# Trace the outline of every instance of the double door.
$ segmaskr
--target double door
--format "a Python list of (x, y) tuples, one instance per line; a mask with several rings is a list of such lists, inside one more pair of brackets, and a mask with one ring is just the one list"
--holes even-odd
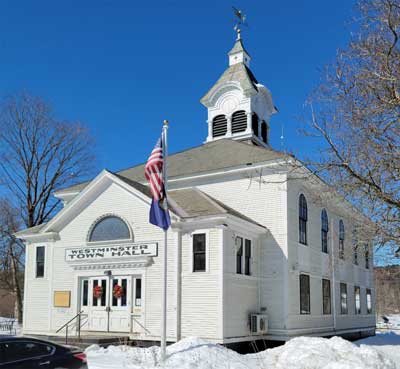
[[(86, 323), (82, 328), (92, 331), (113, 332), (131, 332), (131, 327), (132, 321), (131, 317), (134, 306), (142, 305), (141, 287), (142, 281), (141, 276), (101, 276), (97, 277), (89, 277), (81, 279), (81, 296), (80, 307), (83, 312), (87, 316)], [(138, 311), (138, 309), (133, 310)]]

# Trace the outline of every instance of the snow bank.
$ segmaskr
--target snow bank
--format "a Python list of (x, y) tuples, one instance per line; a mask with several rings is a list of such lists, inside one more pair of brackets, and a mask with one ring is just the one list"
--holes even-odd
[[(197, 338), (191, 337), (167, 347), (167, 360), (162, 367), (168, 369), (296, 369), (396, 369), (394, 362), (376, 349), (363, 344), (358, 346), (335, 336), (331, 339), (308, 337), (294, 338), (282, 346), (255, 354), (241, 355), (222, 346)], [(144, 348), (138, 348), (123, 346), (111, 346), (105, 349), (93, 344), (86, 351), (89, 369), (149, 369), (160, 366), (160, 351), (158, 347)]]

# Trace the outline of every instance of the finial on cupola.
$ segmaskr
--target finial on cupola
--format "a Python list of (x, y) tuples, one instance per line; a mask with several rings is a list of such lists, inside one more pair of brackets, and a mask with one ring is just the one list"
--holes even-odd
[(248, 68), (250, 63), (250, 56), (244, 47), (243, 42), (241, 38), (241, 26), (246, 25), (247, 27), (246, 17), (243, 12), (234, 7), (233, 8), (234, 13), (237, 18), (235, 24), (234, 29), (237, 33), (237, 38), (234, 46), (230, 52), (228, 53), (229, 57), (229, 66), (240, 63), (244, 63)]

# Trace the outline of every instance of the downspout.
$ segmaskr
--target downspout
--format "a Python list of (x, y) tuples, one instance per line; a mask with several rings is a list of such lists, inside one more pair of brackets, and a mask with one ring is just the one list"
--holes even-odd
[(182, 265), (181, 261), (182, 257), (182, 233), (179, 229), (177, 232), (177, 237), (176, 260), (176, 341), (179, 341), (181, 338), (181, 315), (182, 295), (181, 291), (182, 287), (182, 282), (181, 278), (182, 274)]

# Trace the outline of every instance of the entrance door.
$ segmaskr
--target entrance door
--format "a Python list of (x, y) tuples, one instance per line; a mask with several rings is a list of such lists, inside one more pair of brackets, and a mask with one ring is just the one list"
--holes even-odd
[(101, 276), (99, 277), (88, 277), (81, 280), (81, 292), (80, 307), (84, 314), (82, 325), (82, 330), (109, 332), (131, 332), (131, 326), (132, 288), (132, 276)]
[(109, 277), (95, 277), (89, 279), (89, 291), (93, 291), (88, 295), (90, 296), (89, 301), (90, 304), (89, 309), (88, 324), (89, 322), (89, 329), (93, 331), (109, 331), (109, 305), (108, 303), (110, 294), (109, 287)]
[(143, 301), (142, 297), (143, 295), (142, 276), (133, 276), (133, 284), (132, 288), (133, 292), (132, 311), (132, 333), (136, 334), (145, 333), (144, 323), (143, 308)]
[(109, 330), (115, 332), (130, 332), (130, 317), (131, 295), (130, 291), (131, 289), (131, 278), (126, 276), (114, 276), (110, 279), (111, 283), (110, 291), (111, 291), (110, 303)]

